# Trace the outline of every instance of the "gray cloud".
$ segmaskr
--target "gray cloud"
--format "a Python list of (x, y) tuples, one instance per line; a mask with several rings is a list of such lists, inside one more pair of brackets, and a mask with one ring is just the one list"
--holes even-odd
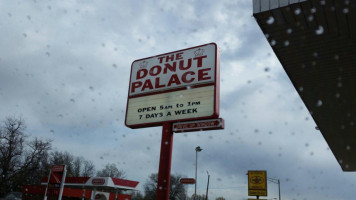
[[(354, 196), (355, 174), (343, 173), (319, 132), (315, 130), (315, 125), (252, 16), (252, 1), (126, 1), (76, 1), (58, 2), (36, 1), (0, 2), (3, 11), (0, 20), (1, 33), (0, 44), (0, 119), (12, 115), (21, 116), (26, 120), (28, 131), (32, 135), (54, 139), (54, 145), (57, 150), (65, 150), (94, 161), (98, 169), (109, 162), (117, 163), (126, 173), (128, 178), (140, 181), (142, 185), (150, 174), (158, 171), (161, 127), (131, 130), (124, 126), (127, 92), (131, 62), (137, 59), (215, 41), (221, 49), (221, 115), (226, 121), (226, 130), (176, 134), (174, 137), (172, 171), (189, 177), (194, 177), (195, 147), (199, 144), (204, 150), (199, 153), (198, 191), (204, 193), (207, 179), (206, 170), (211, 174), (211, 197), (224, 196), (228, 199), (247, 199), (246, 170), (259, 169), (268, 170), (268, 175), (282, 180), (282, 199), (350, 199)], [(275, 186), (269, 183), (271, 198), (276, 196)], [(188, 192), (192, 194), (191, 187)]]

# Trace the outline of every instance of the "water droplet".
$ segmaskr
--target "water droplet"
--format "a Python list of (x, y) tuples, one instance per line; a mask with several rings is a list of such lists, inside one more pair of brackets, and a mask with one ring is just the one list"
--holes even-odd
[(94, 87), (93, 86), (89, 86), (89, 89), (93, 91), (94, 89)]
[(335, 95), (337, 99), (338, 98), (340, 97), (340, 93), (336, 93)]
[(75, 101), (75, 99), (71, 98), (70, 100), (73, 104)]
[(30, 20), (31, 20), (31, 16), (27, 16), (27, 19)]
[(292, 28), (289, 28), (286, 30), (287, 34), (291, 34), (292, 32)]
[(323, 104), (322, 100), (318, 100), (316, 105), (317, 107), (321, 107)]
[(272, 46), (276, 45), (276, 41), (275, 40), (271, 40), (270, 43), (271, 47)]
[(350, 150), (351, 148), (348, 144), (346, 147), (346, 150)]
[(50, 131), (53, 135), (55, 131), (52, 129)]
[(186, 89), (189, 90), (191, 89), (191, 86), (187, 86)]
[(183, 98), (184, 96), (185, 95), (181, 94), (180, 93), (179, 98)]
[(117, 65), (116, 64), (112, 64), (112, 67), (117, 68)]
[(314, 32), (318, 35), (322, 35), (324, 33), (324, 29), (323, 26), (319, 25), (317, 30)]
[(152, 149), (150, 147), (146, 147), (147, 151), (148, 150)]
[(310, 12), (314, 14), (315, 12), (316, 14), (316, 7), (315, 9), (314, 7), (310, 9)]
[(27, 37), (27, 34), (25, 33), (22, 34), (24, 35), (22, 36)]
[(290, 43), (287, 39), (284, 43), (284, 46), (289, 46)]
[(345, 14), (349, 13), (349, 9), (348, 8), (344, 8), (343, 11), (344, 15)]
[(265, 34), (265, 37), (268, 39), (270, 35), (269, 34)]
[(270, 16), (267, 21), (267, 24), (273, 24), (275, 20), (273, 17), (274, 16)]
[(295, 15), (299, 15), (301, 13), (301, 9), (298, 8), (294, 11)]
[(310, 22), (314, 20), (314, 16), (313, 15), (309, 15), (308, 18), (309, 23)]
[(162, 187), (160, 185), (159, 190), (162, 190)]
[(339, 55), (335, 55), (334, 58), (335, 60), (339, 60)]
[(341, 160), (340, 158), (339, 163), (342, 164), (343, 162), (342, 158)]
[(318, 57), (318, 53), (316, 52), (314, 52), (313, 55), (314, 57)]
[(270, 70), (270, 68), (269, 67), (265, 67), (264, 70), (265, 72), (269, 72)]

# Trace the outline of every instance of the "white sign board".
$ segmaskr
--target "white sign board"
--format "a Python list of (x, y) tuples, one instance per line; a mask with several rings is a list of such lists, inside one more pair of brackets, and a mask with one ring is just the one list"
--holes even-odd
[(168, 53), (152, 57), (137, 60), (132, 63), (125, 124), (129, 127), (136, 128), (160, 125), (165, 122), (172, 122), (196, 119), (214, 118), (218, 117), (219, 107), (219, 89), (218, 85), (219, 75), (219, 54), (217, 46), (215, 43), (208, 44)]

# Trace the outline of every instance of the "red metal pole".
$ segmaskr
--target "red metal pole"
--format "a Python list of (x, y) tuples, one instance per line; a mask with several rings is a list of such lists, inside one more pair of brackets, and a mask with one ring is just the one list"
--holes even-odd
[(162, 129), (162, 137), (161, 146), (160, 159), (158, 177), (157, 189), (156, 196), (156, 200), (168, 200), (169, 198), (170, 178), (171, 164), (172, 156), (173, 138), (172, 123), (164, 123)]

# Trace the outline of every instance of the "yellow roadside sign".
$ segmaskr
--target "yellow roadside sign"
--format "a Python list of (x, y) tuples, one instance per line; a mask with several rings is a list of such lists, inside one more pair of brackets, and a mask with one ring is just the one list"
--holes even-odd
[(266, 171), (248, 171), (248, 195), (251, 196), (267, 196), (267, 175)]
[[(250, 199), (250, 198), (247, 200), (258, 200), (256, 199)], [(258, 199), (261, 200), (268, 200), (266, 199)]]

